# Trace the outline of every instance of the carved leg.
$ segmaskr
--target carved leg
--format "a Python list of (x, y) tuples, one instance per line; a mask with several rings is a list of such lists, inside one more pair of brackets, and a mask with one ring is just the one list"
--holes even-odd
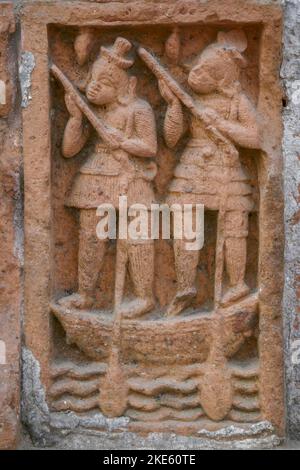
[(94, 294), (100, 270), (105, 254), (107, 244), (107, 240), (99, 240), (96, 234), (96, 226), (97, 220), (95, 215), (96, 213), (94, 209), (80, 209), (80, 216), (79, 242), (78, 263), (78, 293), (66, 297), (59, 302), (65, 306), (79, 308), (89, 308), (93, 305), (94, 299)]
[(173, 244), (174, 248), (176, 274), (177, 278), (177, 292), (166, 312), (166, 316), (175, 316), (180, 314), (185, 308), (189, 306), (196, 295), (197, 291), (195, 287), (195, 284), (199, 254), (199, 250), (186, 250), (185, 246), (186, 242), (185, 240), (174, 240)]
[(154, 267), (154, 245), (152, 241), (151, 242), (135, 244), (129, 242), (128, 246), (129, 266), (132, 281), (133, 281), (135, 293), (137, 298), (126, 304), (122, 304), (119, 308), (123, 316), (129, 318), (133, 318), (138, 317), (150, 311), (155, 305), (153, 293)]
[(248, 294), (250, 290), (244, 280), (245, 276), (247, 253), (248, 218), (248, 213), (233, 211), (226, 214), (225, 231), (225, 259), (227, 274), (228, 274), (230, 287), (228, 291), (224, 296), (222, 300), (222, 305), (227, 305), (239, 299)]

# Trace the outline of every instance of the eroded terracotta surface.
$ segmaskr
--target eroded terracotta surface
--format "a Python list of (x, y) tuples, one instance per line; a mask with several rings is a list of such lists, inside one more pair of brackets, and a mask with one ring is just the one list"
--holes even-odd
[(15, 28), (12, 5), (8, 3), (0, 3), (0, 45), (1, 49), (0, 62), (0, 244), (1, 248), (0, 265), (0, 382), (0, 448), (7, 449), (12, 448), (16, 445), (19, 426), (19, 382), (20, 316), (20, 260), (19, 256), (21, 248), (16, 232), (16, 225), (21, 223), (18, 213), (17, 201), (19, 197), (19, 180), (20, 162), (19, 131), (20, 125), (15, 108), (14, 100), (17, 86), (16, 81), (12, 79), (13, 73), (16, 77), (15, 58), (9, 47), (9, 39)]
[[(281, 338), (281, 272), (282, 240), (280, 235), (282, 200), (281, 187), (280, 120), (281, 92), (276, 79), (280, 61), (281, 13), (278, 7), (252, 5), (231, 1), (200, 4), (189, 2), (138, 3), (134, 5), (95, 5), (93, 11), (83, 4), (45, 4), (35, 11), (33, 4), (25, 7), (22, 18), (24, 51), (33, 53), (36, 65), (31, 76), (31, 102), (24, 110), (26, 264), (25, 268), (26, 310), (26, 345), (38, 361), (50, 411), (73, 411), (80, 414), (130, 417), (129, 429), (136, 431), (169, 431), (191, 435), (204, 428), (217, 429), (229, 423), (271, 422), (280, 435), (283, 431), (282, 351)], [(116, 207), (119, 195), (128, 196), (128, 204), (142, 203), (149, 209), (152, 202), (205, 204), (205, 244), (200, 251), (185, 251), (184, 240), (124, 241), (103, 242), (96, 237), (96, 207), (105, 201)]]

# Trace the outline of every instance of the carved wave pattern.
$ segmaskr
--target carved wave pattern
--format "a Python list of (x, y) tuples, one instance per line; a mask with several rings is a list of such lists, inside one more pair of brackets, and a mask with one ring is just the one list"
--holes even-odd
[[(206, 417), (201, 405), (199, 389), (199, 383), (201, 389), (201, 366), (186, 366), (176, 370), (175, 379), (173, 370), (171, 375), (164, 375), (154, 378), (149, 378), (133, 377), (128, 381), (130, 388), (127, 415), (133, 420), (147, 422), (151, 422), (168, 420), (185, 421), (195, 421)], [(257, 361), (253, 361), (246, 366), (232, 365), (232, 374), (233, 404), (227, 419), (232, 421), (244, 423), (255, 422), (261, 420), (258, 391), (258, 365)]]
[[(175, 421), (185, 423), (195, 422), (206, 417), (200, 402), (199, 384), (201, 385), (201, 366), (195, 365), (177, 367), (175, 371), (168, 371), (164, 368), (152, 368), (148, 371), (133, 367), (126, 367), (129, 389), (127, 415), (133, 422), (148, 423)], [(99, 409), (99, 388), (107, 367), (105, 363), (96, 362), (83, 365), (76, 365), (70, 362), (65, 362), (55, 365), (52, 369), (52, 385), (49, 391), (52, 409), (56, 411), (71, 411), (82, 413)], [(259, 371), (257, 359), (245, 364), (230, 363), (232, 378), (233, 400), (232, 407), (226, 419), (237, 423), (252, 423), (261, 420), (259, 401), (258, 384)]]
[(48, 393), (51, 401), (52, 408), (56, 411), (66, 411), (70, 410), (76, 412), (85, 412), (99, 408), (99, 378), (104, 375), (107, 367), (105, 363), (93, 362), (83, 365), (76, 365), (70, 362), (63, 362), (52, 367), (51, 374), (53, 382)]

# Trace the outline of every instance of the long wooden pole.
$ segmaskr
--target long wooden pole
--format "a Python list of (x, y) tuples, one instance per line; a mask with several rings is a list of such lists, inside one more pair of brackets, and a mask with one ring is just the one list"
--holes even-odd
[(201, 118), (201, 113), (204, 109), (204, 106), (200, 105), (196, 105), (193, 99), (176, 81), (159, 63), (157, 59), (150, 53), (144, 48), (140, 47), (138, 50), (138, 54), (152, 72), (159, 80), (163, 80), (168, 86), (178, 99), (191, 111), (194, 116)]

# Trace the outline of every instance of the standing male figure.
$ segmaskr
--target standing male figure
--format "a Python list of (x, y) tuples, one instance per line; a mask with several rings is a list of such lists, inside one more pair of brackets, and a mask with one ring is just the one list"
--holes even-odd
[[(109, 48), (101, 47), (100, 55), (94, 63), (87, 81), (86, 94), (88, 101), (94, 105), (95, 112), (107, 127), (107, 131), (111, 136), (111, 144), (103, 142), (99, 137), (94, 151), (81, 167), (73, 183), (71, 191), (67, 198), (66, 205), (80, 210), (78, 269), (78, 292), (59, 300), (62, 305), (83, 309), (92, 307), (95, 297), (95, 291), (108, 240), (98, 239), (96, 233), (96, 208), (103, 203), (111, 203), (117, 211), (120, 196), (127, 196), (129, 206), (135, 203), (144, 204), (148, 209), (154, 201), (152, 182), (156, 172), (156, 166), (150, 158), (155, 157), (157, 149), (157, 141), (154, 114), (149, 104), (136, 96), (136, 77), (129, 77), (128, 70), (134, 62), (126, 57), (126, 53), (131, 49), (131, 43), (123, 38), (117, 38), (113, 46)], [(127, 249), (130, 271), (134, 287), (136, 298), (125, 305), (119, 306), (125, 316), (136, 317), (148, 312), (154, 306), (153, 293), (154, 249), (153, 241), (148, 240), (127, 240)], [(67, 94), (65, 100), (70, 116), (64, 132), (62, 150), (64, 157), (71, 158), (81, 150), (87, 141), (90, 131), (89, 126), (84, 124), (83, 114), (71, 96)]]
[[(221, 303), (226, 306), (250, 293), (245, 281), (248, 227), (248, 214), (253, 208), (253, 203), (250, 185), (239, 158), (239, 147), (259, 149), (260, 142), (256, 110), (242, 90), (240, 80), (240, 72), (246, 61), (242, 54), (247, 47), (247, 39), (242, 31), (219, 32), (216, 42), (205, 48), (196, 61), (188, 76), (188, 83), (192, 90), (195, 103), (199, 103), (202, 119), (191, 116), (190, 131), (191, 137), (181, 157), (169, 189), (168, 204), (203, 204), (207, 210), (224, 211), (224, 233), (225, 265), (229, 280), (229, 288), (222, 298)], [(186, 240), (174, 240), (174, 249), (177, 280), (177, 292), (168, 309), (167, 315), (172, 316), (180, 314), (192, 301), (196, 294), (195, 281), (199, 255), (198, 251), (186, 251), (185, 246)], [(161, 93), (168, 105), (164, 123), (164, 133), (166, 142), (169, 147), (174, 147), (184, 131), (182, 107), (179, 100), (164, 81), (160, 80), (159, 84)]]

